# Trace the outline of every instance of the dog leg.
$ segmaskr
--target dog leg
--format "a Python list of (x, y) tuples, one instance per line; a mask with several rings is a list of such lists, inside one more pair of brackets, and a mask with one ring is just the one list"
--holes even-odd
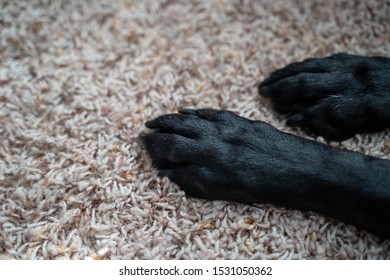
[(193, 110), (187, 109), (178, 114), (163, 115), (146, 123), (147, 127), (154, 130), (142, 138), (146, 148), (161, 175), (167, 176), (181, 187), (188, 195), (209, 199), (229, 200), (246, 203), (269, 203), (290, 208), (313, 211), (360, 227), (382, 236), (390, 238), (390, 161), (371, 157), (358, 153), (334, 148), (314, 141), (302, 138), (280, 131), (264, 122), (248, 120), (228, 111), (208, 110)]

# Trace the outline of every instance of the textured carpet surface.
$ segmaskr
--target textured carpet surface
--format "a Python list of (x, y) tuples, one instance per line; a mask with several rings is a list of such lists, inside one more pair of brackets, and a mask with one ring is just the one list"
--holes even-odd
[[(242, 116), (265, 121), (285, 131), (307, 137), (303, 132), (286, 127), (283, 118), (273, 112), (268, 101), (257, 96), (256, 84), (272, 71), (289, 63), (313, 56), (323, 56), (342, 51), (355, 54), (388, 56), (390, 52), (390, 3), (386, 1), (172, 1), (43, 1), (0, 1), (0, 258), (33, 259), (261, 259), (390, 259), (390, 243), (353, 227), (309, 212), (302, 212), (265, 205), (250, 206), (220, 201), (207, 201), (189, 198), (166, 178), (159, 178), (137, 139), (145, 121), (160, 114), (174, 112), (183, 107), (212, 107), (232, 110)], [(329, 144), (383, 158), (390, 158), (390, 136), (386, 132), (357, 136), (341, 143)]]

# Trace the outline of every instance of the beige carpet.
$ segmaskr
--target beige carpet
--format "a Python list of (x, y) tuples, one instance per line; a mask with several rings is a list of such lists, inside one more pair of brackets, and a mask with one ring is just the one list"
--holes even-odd
[[(390, 55), (390, 5), (388, 1), (207, 1), (64, 1), (0, 1), (0, 258), (33, 259), (357, 259), (390, 259), (390, 243), (355, 228), (318, 215), (264, 205), (250, 206), (218, 201), (206, 201), (189, 198), (167, 179), (158, 178), (137, 138), (146, 120), (164, 113), (174, 112), (183, 107), (208, 107), (229, 109), (243, 116), (266, 121), (283, 130), (305, 136), (301, 131), (287, 128), (283, 119), (271, 110), (268, 101), (257, 96), (256, 84), (272, 71), (290, 62), (313, 56), (322, 56), (341, 51), (357, 54)], [(384, 133), (358, 136), (342, 143), (330, 144), (384, 158), (390, 158), (390, 134)]]

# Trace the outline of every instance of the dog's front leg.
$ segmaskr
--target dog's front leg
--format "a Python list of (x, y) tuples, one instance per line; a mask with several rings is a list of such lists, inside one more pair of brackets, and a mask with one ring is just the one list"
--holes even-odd
[(153, 129), (152, 133), (142, 136), (145, 146), (161, 175), (167, 176), (180, 186), (188, 195), (209, 199), (229, 200), (246, 203), (269, 203), (290, 208), (315, 211), (321, 214), (354, 224), (383, 236), (390, 237), (390, 161), (373, 158), (357, 153), (338, 149), (319, 143), (282, 132), (263, 122), (245, 119), (227, 111), (209, 110), (191, 110), (187, 109), (178, 114), (164, 115), (146, 123), (147, 127)]

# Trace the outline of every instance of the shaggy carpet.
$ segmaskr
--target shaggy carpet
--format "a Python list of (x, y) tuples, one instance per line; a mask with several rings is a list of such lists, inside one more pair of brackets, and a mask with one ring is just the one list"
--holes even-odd
[[(256, 85), (272, 71), (294, 61), (341, 52), (366, 55), (390, 55), (390, 1), (331, 1), (327, 0), (307, 1), (262, 0), (258, 1), (96, 1), (39, 0), (29, 1), (2, 1), (0, 6), (0, 258), (29, 259), (351, 259), (390, 259), (390, 243), (371, 234), (313, 213), (262, 205), (251, 206), (221, 201), (208, 201), (190, 198), (168, 179), (158, 177), (138, 139), (146, 121), (161, 114), (175, 112), (182, 107), (207, 107), (229, 109), (245, 117), (266, 121), (280, 129), (305, 137), (310, 137), (299, 130), (286, 127), (284, 119), (273, 112), (268, 101), (258, 96)], [(341, 143), (332, 142), (328, 144), (383, 158), (390, 158), (390, 139), (388, 131), (369, 135), (359, 135)]]

